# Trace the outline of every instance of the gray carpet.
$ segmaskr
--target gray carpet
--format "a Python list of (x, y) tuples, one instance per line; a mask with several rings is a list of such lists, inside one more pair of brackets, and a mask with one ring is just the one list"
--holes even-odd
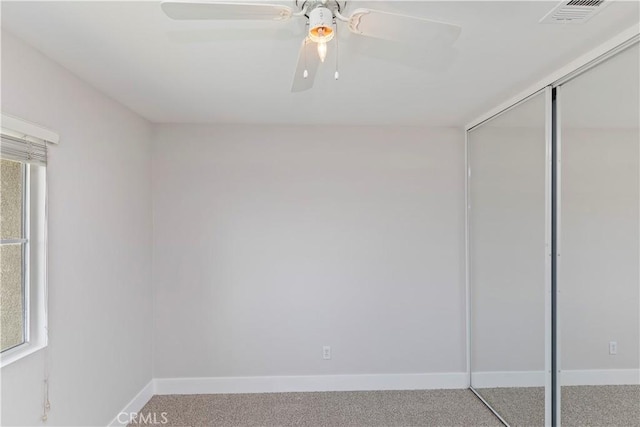
[(591, 426), (596, 427), (610, 426), (623, 427), (640, 427), (640, 385), (623, 385), (619, 386), (562, 386), (561, 418), (563, 427)]
[[(157, 423), (163, 421), (162, 412), (166, 413), (167, 422), (164, 426), (326, 426), (503, 426), (500, 422), (470, 390), (431, 390), (423, 391), (314, 392), (310, 393), (230, 394), (206, 395), (172, 395), (154, 396), (141, 411), (141, 415), (155, 414)], [(142, 423), (131, 426), (152, 425)]]
[[(640, 385), (623, 385), (619, 386), (562, 386), (561, 423), (563, 427), (640, 427)], [(513, 427), (527, 427), (544, 425), (544, 388), (490, 388), (477, 390), (488, 403)]]
[(532, 387), (522, 387), (518, 388), (497, 388), (475, 389), (500, 415), (511, 427), (525, 427), (544, 426), (544, 388)]

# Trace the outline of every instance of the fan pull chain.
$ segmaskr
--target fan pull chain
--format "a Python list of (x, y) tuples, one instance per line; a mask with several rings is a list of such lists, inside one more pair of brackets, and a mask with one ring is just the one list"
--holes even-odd
[(43, 392), (43, 413), (41, 419), (44, 424), (48, 421), (48, 415), (51, 408), (49, 397), (49, 359), (48, 348), (44, 348), (44, 369)]
[(338, 61), (339, 57), (338, 44), (338, 28), (336, 20), (334, 19), (333, 24), (334, 22), (335, 41), (336, 47), (335, 45), (336, 62), (336, 66), (335, 75), (334, 73), (335, 80), (339, 80)]
[(305, 39), (304, 46), (304, 65), (303, 78), (306, 79), (308, 78), (307, 59), (307, 48), (308, 40)]
[(46, 423), (48, 420), (48, 414), (50, 410), (51, 407), (49, 399), (49, 381), (47, 377), (44, 381), (44, 393), (43, 410), (43, 414), (41, 418), (42, 422)]
[[(307, 63), (307, 49), (309, 40), (307, 36), (304, 41), (304, 65), (303, 78), (306, 79), (308, 78), (309, 72), (308, 74)], [(307, 27), (309, 25), (308, 21), (307, 23)]]

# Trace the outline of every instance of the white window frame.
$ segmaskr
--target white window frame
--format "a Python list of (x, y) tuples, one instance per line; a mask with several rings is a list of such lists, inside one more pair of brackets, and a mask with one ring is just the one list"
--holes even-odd
[[(26, 163), (23, 168), (24, 174), (23, 207), (24, 233), (23, 237), (26, 241), (23, 246), (24, 259), (23, 264), (24, 297), (25, 305), (24, 342), (0, 353), (0, 368), (4, 367), (44, 348), (48, 345), (47, 288), (47, 273), (46, 266), (47, 244), (46, 168)], [(40, 126), (2, 113), (0, 125), (2, 134), (24, 138), (32, 138), (50, 143), (58, 144), (59, 138), (56, 133)]]

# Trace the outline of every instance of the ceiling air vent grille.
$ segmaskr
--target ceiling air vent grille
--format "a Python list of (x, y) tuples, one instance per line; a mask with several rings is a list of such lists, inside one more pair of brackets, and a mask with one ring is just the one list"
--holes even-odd
[(598, 0), (571, 0), (562, 2), (543, 17), (539, 22), (543, 23), (576, 24), (583, 23), (587, 21), (598, 13), (612, 1)]
[(600, 4), (604, 3), (604, 0), (572, 0), (567, 3), (567, 6), (580, 6), (595, 7), (600, 6)]

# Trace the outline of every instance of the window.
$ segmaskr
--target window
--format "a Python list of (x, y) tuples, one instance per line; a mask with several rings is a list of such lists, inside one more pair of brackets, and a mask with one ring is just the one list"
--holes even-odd
[(27, 324), (26, 293), (28, 238), (25, 218), (27, 211), (25, 204), (26, 176), (26, 169), (25, 164), (9, 160), (0, 159), (0, 213), (1, 217), (0, 226), (0, 317), (0, 350), (4, 351), (23, 344), (28, 335), (26, 329)]
[(47, 342), (46, 303), (46, 218), (45, 214), (46, 188), (47, 140), (42, 138), (43, 132), (49, 132), (29, 123), (3, 115), (0, 144), (0, 363), (4, 366), (46, 346)]

